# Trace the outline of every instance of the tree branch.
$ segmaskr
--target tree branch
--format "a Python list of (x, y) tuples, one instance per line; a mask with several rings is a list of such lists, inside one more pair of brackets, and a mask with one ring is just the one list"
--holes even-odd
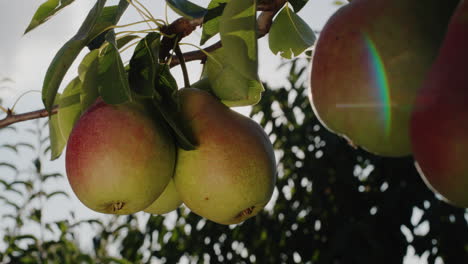
[[(287, 0), (272, 0), (270, 1), (265, 1), (257, 6), (257, 10), (262, 11), (257, 20), (258, 38), (261, 38), (266, 35), (269, 31), (271, 27), (274, 17), (279, 10), (283, 7)], [(202, 50), (197, 50), (189, 52), (184, 53), (184, 58), (186, 62), (197, 60), (205, 61), (207, 56), (206, 55), (207, 52), (211, 52), (222, 47), (220, 40), (214, 44)], [(170, 67), (176, 66), (180, 64), (180, 60), (176, 56), (172, 56)], [(197, 21), (202, 23), (202, 21)], [(191, 24), (192, 27), (194, 24)]]
[[(30, 112), (18, 114), (8, 113), (6, 117), (0, 120), (0, 129), (18, 122), (24, 121), (46, 117), (50, 114), (44, 109), (40, 109), (42, 110), (38, 110)], [(57, 113), (58, 111), (58, 106), (54, 106), (52, 109), (51, 113), (52, 115)]]

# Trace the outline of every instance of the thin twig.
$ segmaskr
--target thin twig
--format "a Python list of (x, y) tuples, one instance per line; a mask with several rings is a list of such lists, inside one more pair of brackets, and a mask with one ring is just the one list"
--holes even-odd
[[(44, 109), (40, 109), (42, 110), (38, 110), (30, 112), (18, 114), (8, 113), (6, 117), (0, 120), (0, 129), (18, 122), (46, 117), (50, 114)], [(54, 106), (51, 111), (51, 115), (56, 114), (58, 111), (58, 106)]]

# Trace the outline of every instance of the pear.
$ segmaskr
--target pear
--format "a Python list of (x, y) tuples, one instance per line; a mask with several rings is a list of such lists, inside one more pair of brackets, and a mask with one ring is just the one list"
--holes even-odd
[(413, 153), (417, 167), (426, 184), (434, 191), (440, 194), (447, 202), (460, 207), (468, 207), (468, 164), (466, 160), (468, 156), (468, 69), (467, 65), (468, 59), (468, 1), (464, 0), (460, 3), (451, 20), (444, 41), (437, 58), (431, 68), (417, 97), (411, 121), (411, 138)]
[(254, 121), (230, 109), (209, 93), (195, 88), (185, 88), (180, 90), (178, 94), (180, 102), (182, 115), (186, 124), (197, 144), (196, 150), (186, 151), (182, 149), (178, 150), (177, 163), (174, 178), (176, 189), (185, 205), (194, 213), (220, 224), (237, 224), (257, 214), (268, 202), (272, 195), (276, 180), (276, 163), (272, 145), (268, 137), (261, 127)]
[(160, 215), (168, 213), (175, 210), (182, 205), (182, 201), (179, 196), (175, 187), (174, 181), (171, 179), (169, 183), (166, 187), (161, 195), (148, 207), (143, 211), (152, 214), (160, 214)]
[(73, 191), (83, 204), (94, 211), (111, 214), (131, 214), (145, 209), (160, 196), (173, 175), (175, 165), (176, 151), (174, 140), (163, 125), (162, 120), (156, 118), (154, 113), (146, 108), (143, 103), (132, 102), (119, 105), (110, 105), (99, 99), (78, 120), (69, 137), (66, 153), (66, 170), (68, 179)]
[(355, 0), (342, 7), (329, 18), (318, 39), (311, 64), (310, 87), (309, 97), (314, 111), (324, 126), (330, 130), (348, 139), (352, 144), (378, 155), (394, 157), (410, 155), (411, 151), (409, 132), (409, 121), (417, 91), (436, 56), (444, 35), (448, 21), (458, 1), (454, 0), (432, 0), (422, 1), (396, 0)]

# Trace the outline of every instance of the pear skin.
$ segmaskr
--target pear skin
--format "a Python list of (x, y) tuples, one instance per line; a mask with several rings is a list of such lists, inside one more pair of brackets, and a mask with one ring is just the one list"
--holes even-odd
[(171, 179), (169, 183), (166, 187), (161, 195), (148, 207), (143, 211), (152, 214), (158, 214), (160, 215), (168, 213), (175, 210), (182, 205), (182, 201), (177, 192), (173, 179)]
[(310, 85), (310, 100), (314, 111), (324, 126), (331, 131), (348, 139), (354, 145), (378, 155), (394, 157), (410, 155), (411, 151), (409, 132), (409, 121), (417, 91), (436, 56), (441, 43), (450, 17), (458, 1), (454, 0), (428, 0), (423, 2), (403, 0), (355, 0), (342, 7), (328, 20), (319, 37), (315, 48), (311, 66)]
[(437, 58), (431, 68), (417, 97), (411, 121), (411, 138), (413, 153), (418, 170), (427, 185), (435, 192), (440, 194), (448, 202), (456, 206), (468, 208), (468, 164), (466, 160), (468, 156), (468, 69), (467, 65), (468, 59), (468, 0), (460, 3), (453, 16), (448, 27), (447, 33)]
[(188, 151), (179, 148), (174, 179), (176, 188), (184, 204), (195, 213), (219, 224), (237, 224), (257, 214), (268, 202), (272, 195), (276, 180), (276, 163), (272, 145), (268, 137), (261, 127), (251, 119), (231, 110), (209, 93), (195, 88), (183, 88), (178, 93), (180, 101), (182, 114), (186, 123), (198, 145), (196, 150)]
[(154, 119), (154, 114), (146, 109), (143, 105), (134, 102), (118, 105), (109, 105), (99, 99), (78, 120), (69, 137), (66, 153), (66, 170), (68, 179), (73, 191), (83, 204), (94, 211), (110, 214), (131, 214), (145, 209), (161, 194), (173, 175), (176, 155), (175, 142), (159, 119)]

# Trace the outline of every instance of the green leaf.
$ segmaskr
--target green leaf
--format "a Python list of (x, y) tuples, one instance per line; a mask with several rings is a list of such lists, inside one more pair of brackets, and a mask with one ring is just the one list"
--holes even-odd
[(98, 81), (99, 76), (98, 72), (99, 62), (98, 56), (99, 54), (99, 50), (93, 50), (85, 56), (80, 64), (78, 68), (79, 79), (81, 80), (81, 93), (80, 97), (81, 105), (81, 111), (82, 113), (87, 110), (89, 106), (93, 104), (99, 95), (98, 86)]
[(258, 67), (257, 55), (258, 51), (256, 29), (256, 5), (254, 0), (244, 0), (242, 1), (231, 1), (227, 3), (219, 22), (219, 29), (223, 48), (216, 51), (208, 58), (204, 73), (209, 77), (212, 91), (219, 99), (229, 106), (243, 106), (256, 104), (260, 100), (262, 91), (264, 90), (257, 73)]
[(269, 33), (269, 47), (274, 54), (278, 53), (283, 57), (289, 59), (300, 54), (315, 43), (316, 37), (314, 33), (304, 20), (303, 20), (286, 5), (280, 12), (275, 19)]
[[(63, 136), (61, 130), (60, 132), (60, 128), (57, 114), (56, 114), (49, 117), (49, 134), (51, 150), (51, 160), (54, 160), (58, 158), (61, 154), (65, 146), (67, 141)], [(60, 94), (56, 94), (58, 95), (55, 98), (55, 103), (59, 103), (60, 98)]]
[(2, 166), (7, 167), (15, 171), (16, 172), (18, 172), (18, 169), (13, 164), (5, 162), (0, 162), (0, 167)]
[(115, 33), (110, 30), (106, 36), (106, 40), (110, 43), (108, 52), (103, 56), (99, 58), (98, 74), (99, 74), (98, 90), (100, 95), (105, 102), (109, 104), (120, 104), (131, 100), (131, 96), (130, 87), (127, 75), (116, 44), (115, 37)]
[(69, 198), (69, 196), (66, 192), (62, 191), (54, 191), (54, 192), (47, 194), (47, 199), (49, 199), (57, 195), (62, 195), (68, 198)]
[(45, 76), (42, 91), (42, 99), (47, 110), (51, 110), (53, 101), (65, 74), (82, 49), (90, 42), (105, 31), (109, 27), (116, 24), (128, 6), (127, 0), (121, 0), (118, 6), (112, 6), (104, 7), (106, 0), (97, 0), (95, 6), (91, 9), (82, 25), (76, 34), (58, 51), (48, 69)]
[(70, 134), (76, 122), (79, 118), (81, 114), (81, 106), (80, 102), (81, 90), (81, 82), (78, 76), (72, 80), (64, 90), (60, 98), (59, 105), (59, 109), (57, 114), (59, 126), (63, 138), (67, 141)]
[(161, 65), (158, 69), (158, 79), (156, 84), (159, 91), (160, 87), (164, 87), (166, 90), (166, 92), (172, 96), (177, 92), (178, 88), (177, 82), (171, 73), (168, 65)]
[(295, 13), (296, 11), (296, 13), (300, 11), (305, 5), (310, 0), (288, 0), (288, 1), (293, 7)]
[(48, 0), (39, 6), (39, 7), (36, 11), (27, 28), (24, 33), (25, 34), (27, 33), (48, 20), (49, 19), (59, 11), (73, 2), (75, 1), (73, 0)]
[(186, 150), (192, 150), (196, 148), (194, 140), (185, 128), (180, 115), (180, 109), (176, 95), (177, 89), (177, 84), (173, 76), (171, 75), (169, 67), (166, 65), (162, 65), (158, 70), (158, 78), (155, 87), (156, 92), (153, 102), (158, 111), (172, 130), (177, 142), (178, 146)]
[(224, 50), (226, 48), (221, 48), (211, 53), (206, 62), (204, 72), (208, 77), (210, 87), (206, 87), (206, 83), (197, 88), (205, 90), (209, 90), (225, 104), (230, 107), (239, 106), (252, 105), (258, 103), (261, 98), (261, 94), (264, 90), (262, 82), (256, 79), (247, 78), (238, 71), (238, 69), (231, 65), (226, 63), (227, 59)]
[(118, 5), (110, 6), (104, 8), (100, 17), (96, 24), (94, 31), (96, 35), (92, 40), (91, 38), (87, 45), (90, 50), (96, 49), (100, 47), (105, 41), (105, 37), (109, 30), (110, 31), (109, 27), (115, 25), (119, 20), (127, 8), (129, 4), (129, 0), (120, 0)]
[(206, 9), (195, 4), (187, 0), (166, 0), (166, 2), (174, 11), (175, 12), (180, 15), (190, 19), (199, 18), (205, 16), (205, 15), (207, 11)]
[(106, 0), (97, 0), (96, 4), (90, 11), (76, 35), (72, 37), (69, 41), (67, 41), (57, 53), (49, 66), (45, 76), (42, 91), (42, 99), (46, 109), (50, 112), (58, 90), (64, 76), (75, 59), (86, 44), (97, 35), (95, 32), (96, 24), (104, 8)]
[(130, 61), (130, 66), (128, 80), (133, 91), (141, 95), (153, 97), (154, 93), (156, 74), (156, 67), (158, 63), (158, 57), (160, 41), (160, 34), (156, 33), (150, 33), (139, 42)]
[(202, 45), (208, 40), (219, 32), (219, 21), (228, 0), (213, 0), (208, 4), (208, 9), (203, 21), (203, 27), (202, 34), (200, 42), (200, 45)]

